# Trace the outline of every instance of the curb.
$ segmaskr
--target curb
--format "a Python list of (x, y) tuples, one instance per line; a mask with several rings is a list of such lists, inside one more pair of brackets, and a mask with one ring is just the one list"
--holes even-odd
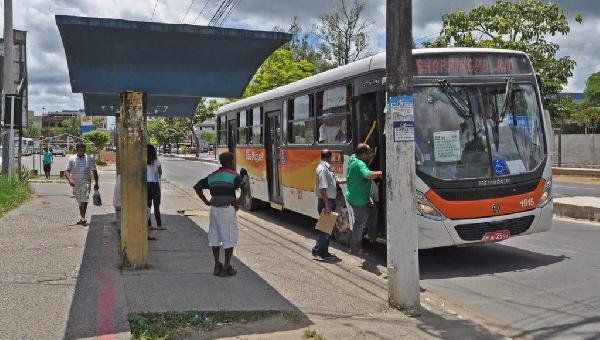
[(577, 219), (586, 220), (593, 222), (600, 222), (600, 208), (596, 207), (575, 205), (571, 204), (561, 203), (554, 202), (554, 215), (558, 217), (564, 217)]
[(587, 177), (595, 177), (600, 178), (600, 169), (582, 168), (566, 168), (552, 167), (552, 175), (574, 176)]

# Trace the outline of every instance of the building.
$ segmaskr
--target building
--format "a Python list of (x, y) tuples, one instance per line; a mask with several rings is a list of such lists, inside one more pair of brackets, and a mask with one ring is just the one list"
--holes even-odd
[(29, 124), (30, 123), (34, 125), (34, 126), (38, 126), (41, 130), (42, 126), (42, 116), (39, 116), (35, 115), (35, 112), (29, 109), (27, 117), (28, 123)]
[(42, 115), (42, 126), (43, 136), (47, 137), (51, 136), (51, 132), (53, 128), (59, 127), (62, 122), (68, 119), (77, 119), (84, 114), (84, 110), (80, 109), (75, 111), (76, 110), (51, 111), (46, 113)]

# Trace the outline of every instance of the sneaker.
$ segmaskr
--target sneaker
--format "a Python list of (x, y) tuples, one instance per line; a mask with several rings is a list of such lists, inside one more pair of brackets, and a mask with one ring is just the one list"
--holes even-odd
[(322, 257), (325, 259), (336, 259), (338, 258), (335, 254), (329, 253), (328, 253)]

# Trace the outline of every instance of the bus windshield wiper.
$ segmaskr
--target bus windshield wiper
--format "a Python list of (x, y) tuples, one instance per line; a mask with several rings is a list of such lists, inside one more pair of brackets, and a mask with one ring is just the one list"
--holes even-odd
[(458, 90), (453, 86), (445, 79), (439, 79), (438, 83), (441, 88), (443, 92), (447, 97), (452, 105), (456, 108), (460, 116), (465, 119), (468, 119), (472, 117), (471, 111), (467, 103), (460, 98)]
[(513, 78), (511, 77), (507, 77), (506, 80), (506, 84), (504, 100), (502, 109), (500, 114), (499, 121), (503, 121), (510, 108), (513, 98)]

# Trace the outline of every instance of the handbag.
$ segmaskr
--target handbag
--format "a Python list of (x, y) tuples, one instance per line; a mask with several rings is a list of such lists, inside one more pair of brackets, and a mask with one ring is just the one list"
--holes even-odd
[(100, 194), (98, 190), (95, 190), (93, 196), (93, 205), (97, 206), (101, 206), (102, 204), (102, 202)]

